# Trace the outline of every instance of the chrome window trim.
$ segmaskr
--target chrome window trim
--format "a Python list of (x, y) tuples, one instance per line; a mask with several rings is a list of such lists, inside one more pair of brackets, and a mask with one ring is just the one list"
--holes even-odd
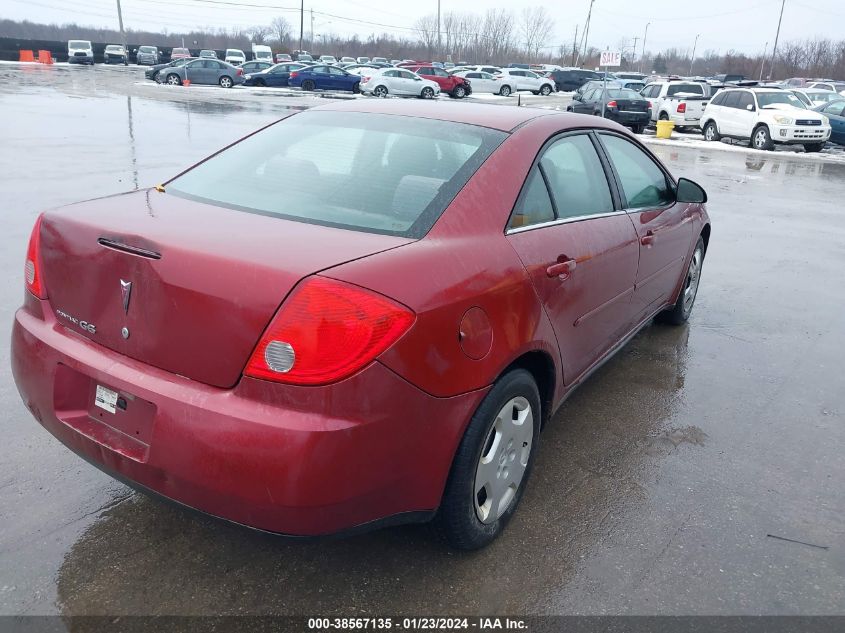
[(595, 214), (590, 214), (557, 219), (550, 221), (519, 227), (506, 229), (505, 234), (506, 236), (520, 233), (536, 229), (544, 228), (588, 220), (626, 214), (626, 210), (616, 210), (614, 211)]

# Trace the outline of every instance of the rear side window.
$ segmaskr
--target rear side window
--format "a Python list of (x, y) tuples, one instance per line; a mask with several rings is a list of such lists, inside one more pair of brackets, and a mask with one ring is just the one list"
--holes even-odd
[(724, 92), (720, 92), (710, 101), (711, 105), (718, 105), (716, 106), (724, 105), (725, 97), (726, 93)]
[(845, 109), (845, 101), (837, 101), (839, 102), (834, 102), (827, 106), (823, 111), (827, 114), (842, 116), (843, 114), (843, 109)]
[(737, 108), (739, 103), (740, 95), (739, 91), (730, 91), (724, 93), (725, 95), (722, 105), (726, 107), (732, 107)]
[(557, 218), (570, 218), (612, 212), (614, 209), (609, 187), (603, 167), (591, 141), (586, 135), (576, 135), (562, 138), (551, 145), (546, 151), (540, 161), (540, 167), (547, 179), (557, 213)]
[(613, 135), (601, 134), (601, 138), (616, 172), (627, 203), (626, 208), (631, 209), (663, 207), (674, 202), (674, 197), (664, 173), (646, 153), (629, 141)]
[(166, 193), (223, 207), (316, 224), (415, 238), (424, 236), (465, 183), (507, 136), (504, 132), (471, 125), (420, 118), (351, 112), (313, 111), (293, 115), (219, 153), (166, 184)]
[(555, 220), (554, 210), (542, 175), (538, 167), (534, 167), (528, 178), (524, 189), (511, 217), (508, 228), (513, 229)]

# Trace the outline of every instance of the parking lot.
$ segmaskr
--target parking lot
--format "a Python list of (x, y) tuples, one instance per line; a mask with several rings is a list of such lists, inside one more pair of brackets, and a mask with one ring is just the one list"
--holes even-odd
[[(570, 398), (541, 436), (538, 462), (519, 511), (501, 539), (472, 555), (449, 551), (421, 525), (387, 529), (345, 539), (295, 540), (266, 535), (188, 512), (132, 492), (72, 454), (38, 424), (20, 401), (10, 373), (8, 335), (0, 342), (0, 399), (4, 445), (0, 471), (0, 614), (308, 614), (313, 615), (448, 614), (840, 614), (845, 603), (845, 399), (842, 372), (845, 247), (845, 160), (838, 149), (810, 157), (791, 150), (766, 153), (683, 138), (649, 145), (677, 176), (690, 177), (708, 189), (713, 230), (696, 309), (687, 327), (649, 326)], [(23, 294), (23, 260), (33, 220), (46, 207), (153, 185), (291, 109), (313, 107), (336, 95), (304, 95), (297, 91), (167, 87), (144, 81), (140, 68), (40, 67), (0, 64), (0, 175), (5, 223), (0, 252), (0, 320), (8, 329)], [(565, 109), (567, 94), (522, 97), (522, 105)]]

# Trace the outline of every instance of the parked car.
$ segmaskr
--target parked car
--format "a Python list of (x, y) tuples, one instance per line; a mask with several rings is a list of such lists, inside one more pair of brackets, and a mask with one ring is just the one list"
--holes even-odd
[(641, 134), (650, 121), (649, 102), (638, 93), (630, 89), (612, 87), (606, 89), (601, 85), (581, 95), (575, 95), (571, 104), (567, 107), (567, 111), (600, 116), (604, 113), (604, 117), (630, 128), (636, 133)]
[(291, 72), (305, 67), (304, 64), (296, 62), (288, 62), (275, 65), (257, 72), (246, 74), (244, 84), (248, 86), (267, 87), (281, 87), (289, 85), (289, 77)]
[(641, 73), (635, 72), (623, 71), (614, 73), (618, 80), (645, 82), (647, 78), (647, 76)]
[(750, 141), (751, 147), (762, 150), (772, 150), (776, 144), (802, 144), (806, 152), (819, 152), (831, 135), (831, 127), (824, 115), (807, 109), (799, 99), (788, 91), (768, 88), (732, 89), (728, 88), (720, 92), (710, 101), (701, 118), (701, 126), (706, 140), (715, 141), (725, 137)]
[(371, 61), (369, 57), (364, 56), (360, 56), (356, 58), (356, 62), (359, 64), (367, 64)]
[(371, 94), (376, 97), (385, 97), (389, 95), (402, 96), (412, 96), (430, 99), (435, 97), (440, 91), (440, 87), (436, 82), (418, 75), (405, 68), (390, 68), (386, 69), (380, 69), (367, 76), (362, 77), (360, 85), (361, 92), (365, 94)]
[(163, 83), (170, 85), (181, 85), (188, 79), (192, 84), (217, 85), (224, 88), (230, 88), (235, 85), (244, 83), (244, 71), (220, 60), (200, 59), (189, 60), (187, 63), (160, 71)]
[(402, 63), (402, 60), (396, 59), (393, 59), (389, 61), (392, 66), (397, 66)]
[(355, 58), (347, 56), (343, 56), (339, 61), (341, 62), (339, 63), (349, 64), (353, 64), (357, 63)]
[(338, 60), (337, 60), (335, 56), (329, 55), (323, 55), (319, 57), (318, 62), (326, 64), (336, 64)]
[(480, 71), (465, 70), (456, 72), (453, 75), (465, 78), (469, 82), (472, 92), (476, 94), (484, 94), (482, 93), (496, 94), (507, 97), (511, 95), (515, 90), (515, 83), (510, 77), (501, 74), (495, 75)]
[(290, 62), (293, 61), (291, 55), (282, 53), (277, 53), (275, 57), (276, 63)]
[(698, 128), (702, 114), (709, 101), (708, 91), (703, 84), (698, 82), (669, 80), (650, 83), (641, 92), (642, 96), (646, 98), (651, 104), (651, 121), (666, 120), (671, 121), (681, 130), (692, 127)]
[(718, 74), (713, 77), (716, 81), (725, 84), (741, 82), (746, 80), (745, 76), (741, 74)]
[(126, 64), (128, 60), (125, 48), (121, 45), (113, 44), (105, 45), (104, 54), (104, 64)]
[(577, 68), (570, 68), (551, 72), (551, 78), (554, 82), (557, 91), (574, 92), (588, 81), (600, 79), (600, 75), (596, 72)]
[(386, 58), (382, 57), (372, 57), (371, 62), (375, 64), (379, 64), (390, 65), (390, 64)]
[(191, 54), (188, 48), (178, 47), (172, 49), (171, 54), (171, 60), (190, 58)]
[(829, 90), (821, 90), (806, 88), (789, 89), (789, 91), (800, 99), (805, 106), (812, 109), (816, 106), (825, 104), (829, 102), (838, 100), (844, 98), (839, 93)]
[(276, 65), (265, 61), (250, 61), (237, 65), (236, 67), (242, 70), (245, 76), (252, 73), (259, 73)]
[(428, 79), (438, 84), (440, 92), (447, 94), (451, 97), (459, 99), (469, 95), (472, 91), (470, 83), (463, 77), (451, 74), (444, 69), (438, 68), (431, 65), (408, 65), (402, 67), (420, 76), (424, 79)]
[(360, 76), (364, 74), (369, 74), (381, 69), (378, 68), (378, 67), (367, 64), (359, 64), (346, 65), (343, 66), (343, 69), (349, 72)]
[(160, 63), (160, 58), (158, 48), (154, 46), (145, 46), (147, 45), (138, 47), (136, 55), (136, 63), (139, 65), (146, 65), (153, 66)]
[(94, 60), (93, 48), (90, 41), (78, 40), (68, 40), (68, 63), (73, 64), (87, 64), (94, 65)]
[[(502, 71), (501, 67), (489, 65), (471, 65), (469, 66), (457, 67), (448, 72), (455, 73), (468, 71), (479, 72), (484, 72), (495, 75), (500, 75)], [(403, 66), (407, 64), (403, 62)], [(410, 64), (414, 66), (414, 63)]]
[(335, 66), (319, 65), (306, 66), (290, 72), (288, 82), (290, 86), (298, 87), (305, 91), (322, 90), (341, 90), (355, 93), (359, 92), (362, 79), (360, 76)]
[[(516, 512), (538, 454), (540, 431), (571, 392), (656, 316), (675, 326), (686, 322), (694, 307), (711, 231), (704, 189), (684, 178), (676, 179), (648, 149), (615, 123), (532, 108), (358, 100), (297, 112), (198, 163), (162, 186), (46, 211), (36, 220), (25, 255), (25, 300), (14, 316), (9, 358), (17, 391), (39, 424), (90, 463), (150, 493), (244, 525), (289, 535), (322, 535), (359, 527), (433, 520), (453, 548), (476, 549), (493, 542)], [(261, 283), (244, 283), (260, 272)]]
[(292, 55), (294, 61), (305, 62), (313, 62), (314, 60), (312, 56), (306, 51), (294, 51)]
[(225, 50), (224, 61), (234, 66), (239, 66), (246, 62), (246, 56), (243, 50), (230, 48)]
[(189, 58), (179, 58), (168, 63), (164, 64), (158, 64), (145, 70), (145, 78), (156, 81), (159, 83), (163, 83), (163, 77), (160, 75), (162, 70), (181, 66), (190, 61), (197, 59), (195, 58), (187, 57)]
[(812, 82), (807, 85), (807, 89), (826, 90), (838, 93), (842, 96), (845, 96), (845, 82), (829, 81), (822, 82)]
[(269, 46), (257, 44), (252, 44), (252, 50), (253, 60), (258, 61), (264, 61), (272, 63), (274, 58), (271, 48)]
[(503, 76), (507, 77), (514, 82), (517, 91), (524, 90), (530, 91), (535, 94), (546, 96), (555, 91), (555, 85), (553, 80), (539, 75), (531, 71), (517, 68), (506, 68), (501, 71)]
[(815, 107), (813, 110), (823, 114), (828, 120), (831, 127), (831, 135), (829, 140), (834, 143), (841, 145), (845, 145), (845, 99), (836, 100)]
[(209, 49), (202, 49), (199, 54), (199, 58), (214, 59), (218, 59), (216, 51)]

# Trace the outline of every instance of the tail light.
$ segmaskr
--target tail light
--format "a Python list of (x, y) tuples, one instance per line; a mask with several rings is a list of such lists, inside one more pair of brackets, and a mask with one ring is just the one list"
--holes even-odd
[(350, 376), (370, 363), (406, 332), (415, 320), (415, 315), (407, 308), (377, 293), (349, 284), (321, 277), (312, 277), (299, 285), (284, 303), (266, 330), (251, 357), (244, 372), (247, 376), (278, 382), (305, 385), (327, 384)]
[(367, 76), (366, 77), (362, 77), (361, 82), (362, 83), (368, 83), (371, 79), (371, 77)]
[(43, 216), (40, 214), (35, 223), (31, 234), (27, 251), (25, 266), (25, 285), (27, 290), (40, 299), (47, 299), (46, 290), (41, 276), (40, 261), (40, 230)]
[(238, 70), (237, 68), (237, 73), (236, 73), (238, 76), (242, 76), (243, 74), (243, 70), (239, 68)]
[(653, 103), (650, 101), (648, 101), (648, 109), (653, 109)]
[(614, 108), (618, 107), (617, 101), (615, 100), (611, 100), (605, 105), (610, 108)]
[(292, 79), (298, 76), (298, 72), (296, 71), (291, 71), (289, 75), (289, 79)]
[(679, 113), (685, 113), (686, 111), (686, 105), (688, 105), (684, 102), (682, 102), (678, 104), (676, 111)]

